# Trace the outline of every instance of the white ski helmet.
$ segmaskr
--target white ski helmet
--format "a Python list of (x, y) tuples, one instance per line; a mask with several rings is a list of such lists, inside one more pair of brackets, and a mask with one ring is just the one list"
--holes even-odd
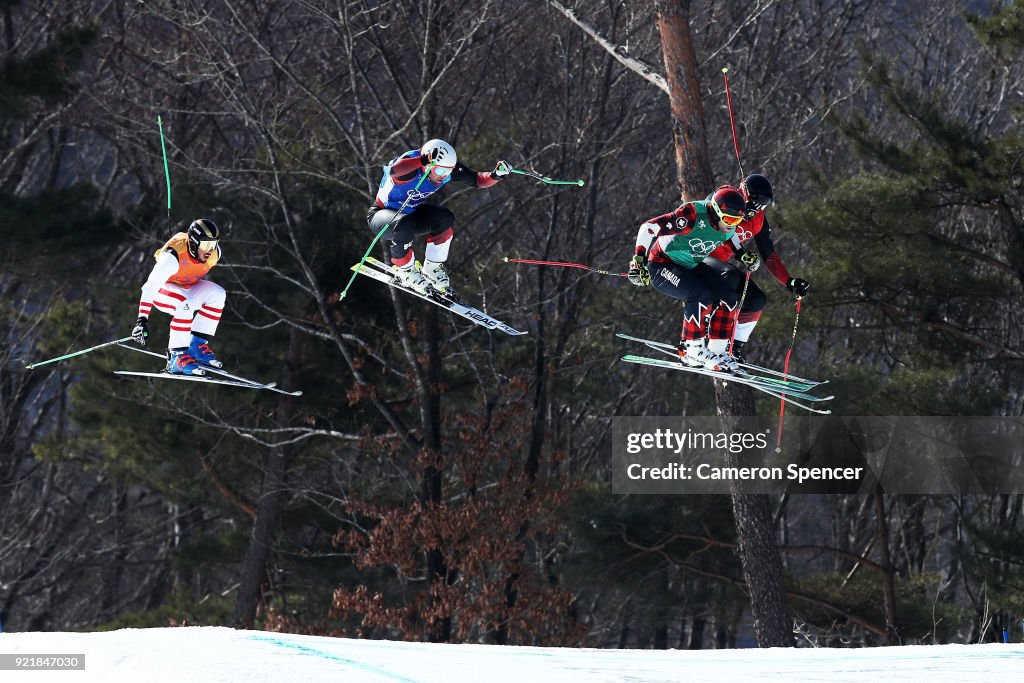
[[(439, 139), (432, 139), (425, 143), (421, 148), (420, 153), (423, 158), (435, 164), (435, 168), (440, 167), (446, 168), (450, 170), (454, 168), (457, 162), (456, 150), (446, 141)], [(438, 175), (446, 175), (443, 172)]]

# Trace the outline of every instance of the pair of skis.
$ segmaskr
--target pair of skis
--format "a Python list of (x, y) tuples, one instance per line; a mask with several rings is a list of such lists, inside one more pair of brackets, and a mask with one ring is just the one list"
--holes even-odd
[(396, 277), (394, 269), (375, 258), (367, 257), (362, 265), (357, 264), (352, 266), (351, 270), (382, 283), (409, 293), (433, 304), (446, 309), (459, 316), (487, 329), (496, 329), (513, 336), (523, 335), (528, 332), (518, 330), (476, 308), (466, 305), (451, 290), (443, 294), (432, 289), (429, 295), (422, 294), (400, 283)]
[(666, 343), (641, 338), (622, 333), (616, 333), (620, 338), (641, 343), (648, 347), (673, 357), (676, 360), (670, 360), (640, 356), (630, 354), (622, 357), (623, 361), (632, 363), (701, 374), (718, 379), (744, 384), (798, 407), (819, 414), (831, 414), (830, 410), (815, 407), (807, 404), (832, 400), (834, 396), (820, 396), (809, 393), (816, 388), (826, 384), (829, 380), (819, 381), (795, 376), (760, 366), (744, 363), (739, 364), (744, 374), (714, 371), (704, 368), (687, 366), (678, 359), (676, 347)]
[[(372, 257), (367, 257), (362, 266), (356, 264), (350, 269), (365, 276), (409, 293), (448, 310), (457, 315), (487, 329), (497, 329), (510, 335), (515, 336), (527, 334), (473, 307), (465, 305), (451, 290), (443, 294), (432, 289), (429, 295), (425, 295), (405, 286), (399, 282), (392, 268)], [(302, 391), (287, 391), (277, 387), (275, 383), (265, 383), (239, 376), (205, 364), (200, 364), (207, 373), (213, 373), (219, 377), (174, 374), (166, 372), (143, 372), (119, 370), (115, 374), (178, 380), (232, 386), (243, 388), (267, 390), (290, 396), (300, 396)], [(146, 350), (126, 343), (119, 339), (115, 344), (123, 348), (164, 359), (162, 354)]]
[[(205, 364), (200, 364), (206, 372), (213, 373), (219, 377), (176, 374), (169, 373), (165, 371), (156, 373), (119, 370), (114, 374), (179, 380), (239, 387), (260, 390), (266, 390), (290, 396), (302, 396), (302, 390), (288, 391), (277, 387), (275, 382), (265, 383), (239, 376)], [(120, 341), (116, 346), (166, 360), (163, 354), (143, 349)]]

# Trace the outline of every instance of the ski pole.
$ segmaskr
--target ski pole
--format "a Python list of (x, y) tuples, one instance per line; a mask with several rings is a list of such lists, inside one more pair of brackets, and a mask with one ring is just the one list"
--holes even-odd
[(729, 354), (732, 355), (738, 321), (749, 285), (751, 277), (751, 273), (749, 270), (746, 274), (743, 288), (736, 308), (736, 312), (733, 323), (733, 330), (729, 345)]
[(165, 175), (167, 191), (167, 215), (169, 219), (171, 215), (171, 187), (164, 135), (162, 125), (162, 119), (158, 113), (158, 123)]
[(47, 360), (27, 365), (25, 369), (33, 369), (40, 366), (59, 361), (73, 357), (78, 356), (109, 346), (114, 345), (132, 340), (131, 335), (123, 338), (103, 343), (95, 346)]
[(351, 277), (343, 290), (339, 293), (339, 302), (344, 299), (348, 291), (364, 263), (375, 245), (384, 233), (390, 228), (392, 223), (397, 219), (401, 218), (402, 212), (405, 208), (413, 195), (417, 192), (419, 187), (428, 176), (436, 162), (431, 161), (426, 170), (411, 192), (407, 194), (406, 198), (392, 219), (387, 222), (374, 238), (358, 264), (353, 270)]
[(503, 258), (503, 262), (529, 264), (534, 265), (566, 267), (579, 268), (600, 274), (623, 277), (627, 277), (628, 273), (616, 273), (591, 267), (583, 264), (567, 262), (553, 261), (518, 259), (511, 259), (507, 256)]
[[(794, 345), (799, 321), (802, 297), (796, 297), (795, 311), (795, 319), (790, 344), (785, 357), (783, 375), (783, 380), (787, 379), (790, 360)], [(780, 400), (780, 412), (777, 433), (778, 433), (776, 453), (780, 453), (781, 449), (783, 418), (785, 410), (785, 399)]]
[(512, 168), (510, 168), (510, 172), (535, 178), (545, 183), (555, 185), (569, 185), (584, 186), (584, 180), (554, 180), (531, 170), (523, 170)]
[(728, 74), (728, 68), (723, 67), (722, 71), (724, 76), (728, 110), (729, 114), (732, 134), (736, 156), (739, 167), (741, 178), (746, 178), (745, 174), (743, 170), (734, 118)]

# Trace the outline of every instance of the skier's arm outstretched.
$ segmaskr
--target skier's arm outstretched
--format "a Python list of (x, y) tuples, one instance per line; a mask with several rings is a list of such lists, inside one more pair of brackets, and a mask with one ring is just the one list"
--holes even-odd
[(502, 160), (497, 162), (496, 166), (492, 171), (486, 172), (478, 172), (462, 164), (458, 164), (455, 168), (452, 174), (452, 180), (458, 182), (464, 183), (479, 188), (488, 188), (493, 186), (500, 180), (504, 178), (509, 174), (511, 167), (506, 161)]
[(138, 308), (138, 318), (131, 334), (134, 341), (144, 346), (149, 335), (148, 324), (148, 319), (152, 309), (154, 299), (160, 289), (178, 270), (178, 262), (176, 254), (171, 250), (166, 250), (161, 255), (143, 286)]
[(764, 215), (762, 229), (755, 235), (754, 239), (757, 249), (760, 253), (768, 270), (778, 282), (798, 296), (805, 296), (809, 290), (809, 283), (805, 280), (791, 276), (776, 250), (771, 235), (770, 223)]

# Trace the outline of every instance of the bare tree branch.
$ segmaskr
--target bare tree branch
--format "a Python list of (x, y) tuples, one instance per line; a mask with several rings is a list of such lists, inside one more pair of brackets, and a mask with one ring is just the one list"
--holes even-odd
[(665, 77), (648, 64), (637, 58), (630, 56), (626, 47), (614, 45), (606, 39), (593, 27), (578, 17), (574, 11), (567, 8), (556, 0), (549, 0), (549, 4), (556, 9), (593, 39), (619, 62), (642, 77), (665, 93), (670, 93)]

